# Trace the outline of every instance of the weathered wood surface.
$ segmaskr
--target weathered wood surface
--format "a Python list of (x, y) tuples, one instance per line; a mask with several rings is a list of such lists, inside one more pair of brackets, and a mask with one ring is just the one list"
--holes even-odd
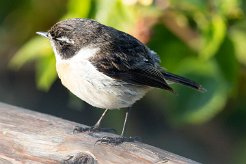
[[(1, 103), (0, 104), (0, 164), (21, 163), (32, 163), (30, 164), (41, 163), (49, 164), (58, 163), (97, 163), (101, 164), (116, 163), (168, 163), (166, 164), (174, 163), (179, 164), (188, 163), (195, 164), (196, 162), (174, 154), (143, 143), (137, 142), (132, 143), (128, 142), (118, 145), (114, 145), (99, 143), (95, 144), (98, 139), (86, 133), (73, 134), (73, 130), (75, 126), (86, 126), (48, 115)], [(111, 136), (115, 134), (103, 133), (98, 133), (98, 137), (102, 137), (106, 135)]]

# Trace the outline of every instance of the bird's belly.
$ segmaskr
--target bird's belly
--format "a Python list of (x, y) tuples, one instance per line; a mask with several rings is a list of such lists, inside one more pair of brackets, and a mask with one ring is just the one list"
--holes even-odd
[(83, 63), (80, 62), (76, 64), (73, 63), (72, 65), (68, 63), (64, 64), (57, 64), (57, 71), (63, 85), (69, 89), (75, 95), (86, 102), (91, 105), (99, 108), (110, 109), (124, 108), (132, 106), (135, 102), (143, 97), (149, 89), (150, 87), (133, 85), (128, 83), (116, 80), (113, 79), (96, 70), (96, 68), (87, 61)]

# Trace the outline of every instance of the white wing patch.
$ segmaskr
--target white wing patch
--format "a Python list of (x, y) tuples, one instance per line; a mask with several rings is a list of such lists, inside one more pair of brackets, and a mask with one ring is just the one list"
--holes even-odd
[(71, 44), (74, 44), (74, 41), (73, 40), (68, 38), (64, 36), (60, 37), (55, 39), (57, 40)]

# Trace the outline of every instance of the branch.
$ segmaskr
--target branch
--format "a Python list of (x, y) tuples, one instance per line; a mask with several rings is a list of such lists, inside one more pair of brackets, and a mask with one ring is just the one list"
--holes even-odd
[[(62, 163), (131, 163), (166, 163), (185, 164), (183, 163), (197, 164), (197, 162), (193, 161), (177, 155), (154, 147), (143, 143), (137, 142), (132, 143), (128, 142), (118, 145), (114, 145), (99, 143), (95, 144), (98, 138), (92, 136), (87, 133), (83, 133), (73, 134), (73, 130), (75, 126), (86, 126), (80, 124), (65, 120), (45, 114), (40, 113), (1, 103), (0, 104), (0, 163), (43, 163), (47, 164)], [(98, 137), (109, 136), (114, 136), (114, 134), (106, 133), (97, 133)]]

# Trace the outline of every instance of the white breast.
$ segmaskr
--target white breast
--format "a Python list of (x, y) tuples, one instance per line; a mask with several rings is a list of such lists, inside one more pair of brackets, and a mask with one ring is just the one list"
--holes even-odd
[(100, 108), (109, 109), (123, 108), (131, 106), (138, 100), (144, 96), (149, 89), (149, 87), (133, 85), (122, 81), (115, 80), (107, 76), (100, 72), (92, 65), (88, 59), (89, 57), (94, 55), (100, 49), (87, 48), (83, 48), (80, 52), (70, 59), (65, 60), (56, 57), (57, 62), (56, 66), (58, 75), (61, 80), (63, 85), (67, 87), (70, 91), (81, 99), (85, 101), (93, 106)]

